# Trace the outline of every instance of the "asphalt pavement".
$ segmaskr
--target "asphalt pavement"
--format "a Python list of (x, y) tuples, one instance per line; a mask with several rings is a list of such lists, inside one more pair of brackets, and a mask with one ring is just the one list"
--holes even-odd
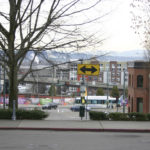
[(82, 120), (0, 120), (0, 130), (46, 130), (65, 131), (82, 131), (101, 132), (141, 132), (150, 133), (150, 122), (148, 121), (100, 121)]

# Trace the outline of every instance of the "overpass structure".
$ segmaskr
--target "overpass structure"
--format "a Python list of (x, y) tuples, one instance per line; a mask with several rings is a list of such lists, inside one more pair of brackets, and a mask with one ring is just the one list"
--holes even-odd
[[(54, 84), (58, 86), (63, 86), (65, 85), (71, 87), (80, 87), (83, 82), (84, 81), (70, 80), (64, 80), (64, 79), (62, 80), (57, 78), (45, 77), (40, 77), (36, 76), (38, 77), (26, 77), (24, 81), (26, 83), (39, 83), (49, 85)], [(112, 89), (114, 85), (112, 84), (106, 84), (94, 81), (90, 82), (91, 81), (85, 81), (85, 83), (84, 84), (89, 87), (93, 88), (97, 88), (100, 87), (105, 89), (110, 88), (108, 89)], [(121, 85), (117, 85), (117, 86), (119, 90), (123, 90), (123, 86)]]

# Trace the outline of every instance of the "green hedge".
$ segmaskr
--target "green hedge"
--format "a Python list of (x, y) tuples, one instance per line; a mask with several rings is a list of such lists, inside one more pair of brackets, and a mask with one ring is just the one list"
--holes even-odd
[(150, 120), (148, 118), (148, 114), (140, 113), (136, 113), (132, 112), (134, 113), (128, 113), (129, 119), (133, 121), (145, 121)]
[(103, 112), (90, 111), (89, 114), (91, 120), (107, 120), (108, 119), (106, 114)]
[(148, 116), (147, 117), (148, 121), (150, 121), (150, 113), (146, 115)]
[(138, 113), (126, 113), (114, 112), (107, 114), (103, 112), (100, 112), (90, 111), (89, 114), (91, 120), (105, 120), (120, 121), (150, 121), (150, 114)]
[[(25, 110), (20, 109), (16, 110), (16, 119), (21, 120), (25, 119), (40, 120), (45, 118), (48, 117), (48, 113), (45, 112), (41, 110)], [(13, 111), (9, 109), (5, 109), (4, 111), (4, 109), (0, 109), (0, 119), (12, 119), (12, 113)]]
[(110, 113), (108, 116), (109, 120), (113, 120), (118, 121), (122, 120), (123, 121), (128, 121), (129, 119), (128, 115), (124, 113), (115, 112), (117, 113), (113, 112), (115, 113)]
[(0, 109), (0, 119), (10, 119), (12, 116), (12, 111), (8, 109)]

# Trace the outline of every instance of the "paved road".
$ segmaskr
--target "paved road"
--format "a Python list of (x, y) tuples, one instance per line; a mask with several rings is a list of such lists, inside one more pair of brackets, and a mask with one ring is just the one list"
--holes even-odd
[(137, 133), (110, 133), (82, 132), (62, 132), (56, 131), (58, 132), (52, 131), (21, 131), (4, 130), (0, 131), (0, 150), (149, 150), (150, 144), (150, 134), (142, 133), (143, 134)]
[[(52, 109), (53, 110), (47, 110), (45, 111), (49, 113), (49, 117), (44, 120), (81, 120), (81, 118), (79, 116), (79, 112), (73, 112), (68, 108), (70, 107), (63, 107), (59, 106), (56, 110)], [(87, 119), (89, 120), (89, 116)], [(85, 117), (84, 119), (86, 119)]]
[[(49, 116), (44, 120), (81, 120), (80, 115), (79, 117), (79, 112), (72, 112), (70, 109), (70, 107), (73, 105), (69, 105), (63, 106), (64, 105), (59, 105), (57, 109), (55, 111), (54, 109), (50, 110), (43, 110), (49, 113)], [(34, 109), (34, 107), (37, 107), (38, 109), (42, 109), (42, 106), (32, 105), (21, 105), (18, 107), (25, 109)], [(109, 109), (103, 108), (105, 109), (94, 109), (95, 111), (110, 112), (117, 112), (117, 108), (112, 108), (114, 109), (108, 108)], [(89, 115), (89, 113), (87, 112), (85, 112), (85, 117), (82, 118), (82, 120), (90, 120)], [(123, 108), (122, 107), (118, 107), (118, 112), (123, 112)], [(126, 110), (127, 112), (127, 109)]]
[[(71, 106), (61, 106), (61, 105), (56, 109), (58, 110), (51, 109), (53, 110), (46, 110), (46, 112), (48, 112), (50, 114), (48, 118), (45, 119), (47, 120), (81, 120), (80, 115), (79, 117), (79, 112), (72, 112), (70, 109)], [(116, 107), (115, 109), (110, 109), (110, 108), (108, 109), (97, 109), (96, 111), (111, 112), (115, 112), (117, 111)], [(89, 114), (88, 112), (86, 113), (85, 111), (85, 117), (81, 119), (85, 120), (89, 120)], [(119, 112), (122, 112), (122, 108), (120, 106), (118, 109)]]

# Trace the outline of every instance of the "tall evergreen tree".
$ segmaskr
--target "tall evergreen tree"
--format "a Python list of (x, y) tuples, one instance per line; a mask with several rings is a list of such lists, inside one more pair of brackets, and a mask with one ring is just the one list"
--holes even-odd
[(52, 84), (49, 90), (49, 95), (52, 96), (56, 96), (56, 90), (55, 85)]
[(104, 96), (104, 92), (102, 88), (99, 87), (97, 90), (96, 95), (99, 96)]
[(111, 96), (114, 97), (119, 97), (119, 91), (117, 86), (113, 86), (111, 93)]

